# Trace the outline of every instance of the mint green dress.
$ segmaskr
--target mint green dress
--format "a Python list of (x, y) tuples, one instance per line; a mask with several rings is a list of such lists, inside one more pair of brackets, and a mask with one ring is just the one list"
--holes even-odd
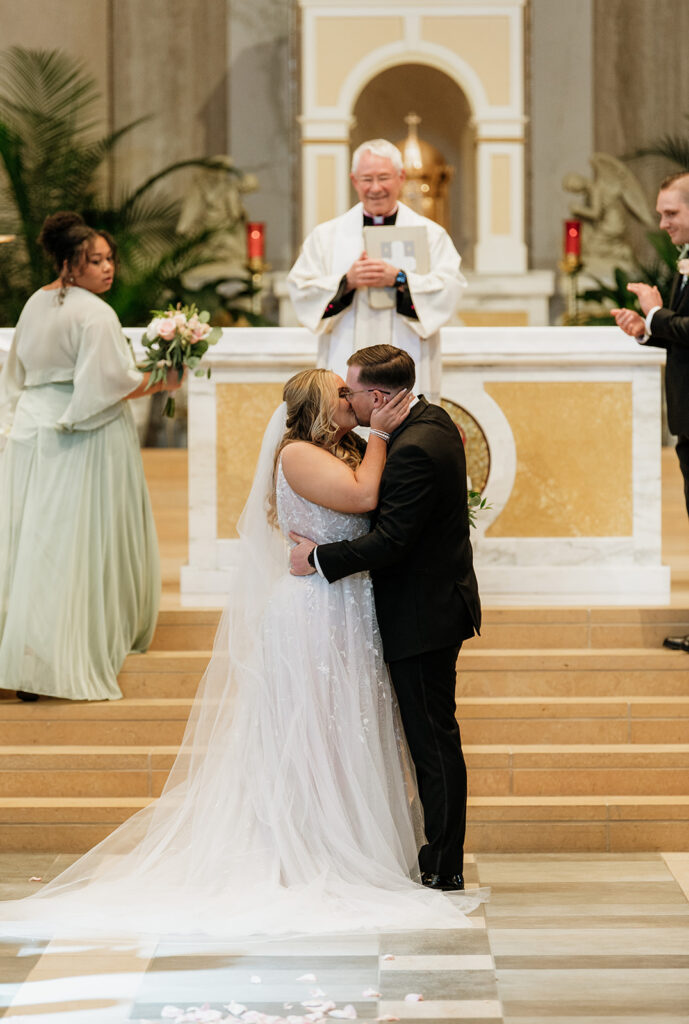
[(28, 300), (18, 322), (10, 352), (0, 380), (0, 687), (77, 700), (117, 699), (122, 696), (116, 677), (128, 652), (147, 649), (156, 623), (160, 591), (158, 546), (135, 428), (128, 402), (122, 400), (142, 381), (114, 312), (102, 299), (79, 287), (70, 287), (60, 304), (57, 290), (39, 290)]

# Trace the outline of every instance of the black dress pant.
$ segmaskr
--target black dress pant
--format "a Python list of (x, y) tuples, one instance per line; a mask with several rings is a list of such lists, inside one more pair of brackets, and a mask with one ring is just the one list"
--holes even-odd
[(427, 842), (419, 852), (420, 871), (447, 875), (463, 872), (463, 848), (466, 826), (467, 775), (461, 744), (460, 732), (455, 715), (456, 663), (461, 644), (388, 663), (398, 701), (405, 733), (416, 770), (419, 792), (423, 808)]
[(689, 435), (680, 434), (677, 439), (676, 450), (684, 482), (684, 490), (685, 500), (688, 516), (689, 514)]

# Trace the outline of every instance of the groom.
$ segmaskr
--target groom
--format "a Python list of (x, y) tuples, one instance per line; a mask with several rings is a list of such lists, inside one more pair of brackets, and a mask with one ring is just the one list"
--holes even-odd
[[(389, 438), (387, 459), (370, 533), (358, 539), (315, 546), (311, 540), (291, 534), (297, 543), (291, 554), (292, 573), (302, 576), (317, 571), (330, 582), (361, 571), (370, 571), (382, 641), (416, 773), (423, 808), (427, 842), (420, 850), (419, 863), (424, 885), (448, 891), (463, 889), (463, 846), (466, 824), (466, 771), (455, 713), (456, 660), (463, 640), (479, 631), (481, 611), (469, 537), (465, 456), (459, 432), (446, 411), (420, 397), (413, 400), (408, 417)], [(358, 349), (349, 359), (345, 393), (361, 425), (369, 425), (372, 411), (402, 389), (414, 389), (415, 365), (408, 353), (387, 344)]]

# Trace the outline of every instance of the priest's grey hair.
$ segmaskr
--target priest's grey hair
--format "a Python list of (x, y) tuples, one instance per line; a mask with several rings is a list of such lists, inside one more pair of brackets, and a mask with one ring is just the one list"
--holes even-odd
[(360, 159), (364, 152), (368, 151), (376, 156), (388, 159), (392, 162), (393, 166), (398, 173), (402, 171), (403, 167), (403, 160), (401, 152), (395, 145), (384, 139), (374, 139), (362, 143), (354, 152), (352, 157), (351, 174), (356, 175)]

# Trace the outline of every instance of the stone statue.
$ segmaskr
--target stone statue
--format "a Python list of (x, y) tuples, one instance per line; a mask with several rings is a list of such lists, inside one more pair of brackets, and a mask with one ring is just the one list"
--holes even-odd
[(182, 207), (177, 229), (178, 234), (189, 235), (211, 228), (215, 233), (204, 245), (205, 262), (186, 272), (183, 276), (184, 286), (194, 291), (213, 281), (245, 274), (247, 260), (245, 231), (246, 213), (242, 197), (258, 187), (257, 178), (251, 174), (242, 174), (236, 170), (231, 156), (221, 155), (213, 158), (216, 167), (201, 169), (194, 179)]
[(630, 214), (646, 226), (653, 227), (654, 221), (648, 203), (638, 180), (623, 162), (606, 153), (594, 153), (589, 160), (594, 175), (590, 179), (576, 173), (567, 174), (561, 183), (565, 191), (582, 194), (582, 201), (572, 203), (569, 208), (572, 216), (582, 221), (582, 260), (585, 271), (596, 276), (610, 276), (616, 266), (632, 268), (635, 263), (630, 245), (626, 239), (626, 215)]

